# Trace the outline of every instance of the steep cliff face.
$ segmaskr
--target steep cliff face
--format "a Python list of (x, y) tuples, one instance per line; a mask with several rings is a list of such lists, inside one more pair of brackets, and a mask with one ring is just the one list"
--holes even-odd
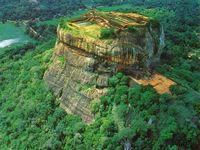
[[(91, 101), (100, 99), (98, 98), (107, 92), (108, 81), (109, 77), (118, 71), (128, 72), (132, 73), (136, 70), (142, 68), (143, 70), (148, 69), (151, 64), (158, 61), (164, 45), (164, 33), (162, 28), (159, 23), (153, 21), (146, 17), (137, 14), (129, 13), (128, 14), (120, 13), (91, 12), (74, 21), (63, 23), (65, 24), (58, 27), (58, 38), (52, 59), (52, 63), (49, 68), (45, 73), (44, 77), (49, 87), (61, 101), (61, 105), (67, 112), (76, 114), (81, 116), (84, 121), (90, 122), (94, 117), (90, 111), (90, 107)], [(102, 38), (101, 33), (105, 28), (108, 32), (112, 29), (114, 36), (110, 36), (113, 38)]]
[(109, 64), (102, 59), (93, 57), (94, 56), (85, 55), (76, 51), (75, 49), (62, 43), (63, 42), (58, 42), (56, 45), (52, 63), (49, 68), (46, 72), (44, 78), (48, 84), (50, 89), (54, 92), (56, 96), (60, 98), (61, 102), (61, 106), (69, 113), (74, 113), (81, 116), (87, 123), (92, 120), (93, 116), (90, 112), (89, 107), (91, 101), (97, 99), (102, 95), (106, 93), (107, 89), (106, 88), (108, 84), (108, 79), (111, 74), (115, 71), (115, 64)]

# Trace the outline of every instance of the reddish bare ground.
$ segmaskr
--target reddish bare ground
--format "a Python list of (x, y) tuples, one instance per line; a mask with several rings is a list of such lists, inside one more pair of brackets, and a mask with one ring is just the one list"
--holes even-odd
[(166, 93), (170, 93), (169, 87), (172, 85), (175, 85), (176, 83), (170, 79), (169, 79), (166, 77), (160, 74), (156, 73), (155, 74), (154, 73), (150, 79), (142, 79), (138, 80), (134, 78), (130, 78), (134, 81), (139, 84), (146, 85), (152, 85), (157, 92), (161, 94)]

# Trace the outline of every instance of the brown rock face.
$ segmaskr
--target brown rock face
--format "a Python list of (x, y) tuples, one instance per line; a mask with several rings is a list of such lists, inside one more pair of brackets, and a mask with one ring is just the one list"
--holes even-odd
[(108, 84), (108, 80), (109, 76), (113, 74), (116, 64), (108, 64), (105, 60), (98, 58), (94, 58), (91, 56), (87, 56), (83, 53), (77, 52), (71, 47), (59, 41), (56, 45), (52, 63), (49, 67), (44, 76), (44, 78), (47, 83), (49, 87), (61, 101), (61, 106), (69, 113), (73, 113), (81, 116), (84, 121), (89, 122), (94, 118), (89, 109), (90, 102), (95, 99), (99, 99), (99, 97), (106, 93)]
[[(148, 68), (153, 63), (158, 61), (164, 45), (164, 35), (162, 27), (158, 24), (156, 26), (146, 17), (135, 14), (111, 13), (98, 12), (97, 14), (89, 13), (79, 19), (66, 23), (67, 28), (58, 27), (58, 40), (55, 47), (54, 54), (52, 58), (52, 63), (49, 68), (45, 73), (44, 78), (50, 88), (56, 96), (60, 98), (61, 106), (69, 113), (80, 115), (83, 120), (89, 123), (94, 117), (90, 111), (90, 107), (91, 101), (98, 99), (107, 92), (108, 78), (118, 71), (133, 72), (139, 68)], [(100, 39), (100, 33), (102, 28), (114, 28), (116, 37), (112, 39)], [(109, 19), (109, 14), (112, 19), (112, 23)], [(128, 27), (133, 27), (134, 24), (134, 29)], [(93, 32), (92, 28), (95, 29)]]

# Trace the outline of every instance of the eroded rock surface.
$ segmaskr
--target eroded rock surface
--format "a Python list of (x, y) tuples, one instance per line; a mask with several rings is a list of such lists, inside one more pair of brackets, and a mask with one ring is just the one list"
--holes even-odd
[[(147, 69), (154, 63), (159, 61), (164, 44), (164, 33), (160, 24), (153, 22), (148, 18), (137, 14), (130, 13), (126, 14), (120, 13), (90, 12), (84, 16), (71, 22), (66, 22), (66, 27), (64, 28), (60, 26), (58, 28), (58, 38), (52, 59), (52, 63), (45, 73), (44, 78), (50, 88), (59, 99), (60, 97), (61, 105), (67, 112), (80, 115), (84, 121), (89, 122), (94, 118), (90, 110), (91, 101), (98, 99), (107, 92), (108, 78), (118, 71), (122, 71), (126, 73), (133, 73), (139, 69)], [(100, 36), (102, 28), (111, 28), (115, 30), (116, 37), (112, 39), (101, 39)]]

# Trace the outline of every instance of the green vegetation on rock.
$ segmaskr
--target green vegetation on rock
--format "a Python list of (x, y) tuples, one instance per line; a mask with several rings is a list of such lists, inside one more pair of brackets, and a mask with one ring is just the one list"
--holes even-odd
[(114, 29), (112, 28), (104, 28), (102, 29), (101, 30), (100, 35), (100, 39), (112, 39), (116, 38), (116, 34)]

